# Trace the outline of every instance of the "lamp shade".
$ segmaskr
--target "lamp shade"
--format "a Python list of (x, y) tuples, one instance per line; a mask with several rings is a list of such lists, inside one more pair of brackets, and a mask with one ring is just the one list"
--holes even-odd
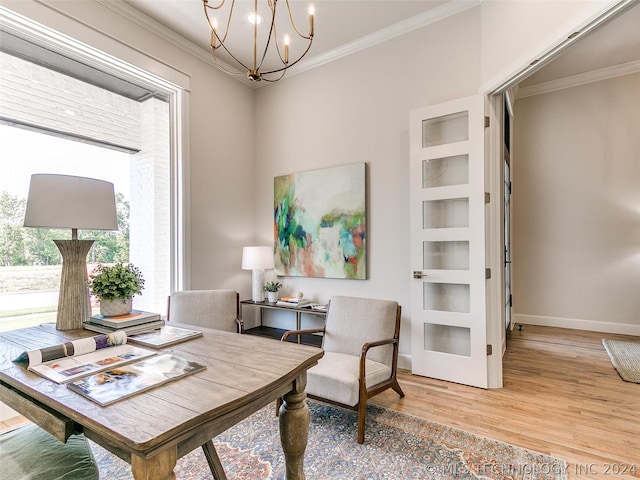
[(115, 200), (114, 187), (112, 183), (106, 181), (90, 178), (74, 176), (53, 174), (34, 174), (31, 178), (24, 223), (24, 227), (55, 228), (66, 228), (90, 230), (118, 230)]
[(243, 248), (242, 265), (242, 269), (247, 270), (254, 270), (275, 268), (273, 249), (269, 246), (249, 246)]

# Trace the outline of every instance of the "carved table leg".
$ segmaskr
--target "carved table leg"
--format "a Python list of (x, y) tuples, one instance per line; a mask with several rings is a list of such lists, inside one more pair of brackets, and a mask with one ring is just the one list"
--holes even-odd
[(135, 480), (175, 480), (176, 477), (173, 471), (175, 467), (177, 459), (177, 449), (175, 448), (169, 448), (161, 452), (157, 455), (148, 459), (144, 459), (134, 454), (131, 455), (131, 460), (132, 472)]
[(294, 387), (292, 391), (283, 396), (283, 403), (280, 409), (279, 421), (281, 442), (285, 457), (286, 467), (286, 480), (305, 480), (303, 468), (304, 453), (307, 445), (310, 415), (306, 400), (306, 394), (304, 390), (306, 383), (306, 374), (304, 374), (294, 382)]

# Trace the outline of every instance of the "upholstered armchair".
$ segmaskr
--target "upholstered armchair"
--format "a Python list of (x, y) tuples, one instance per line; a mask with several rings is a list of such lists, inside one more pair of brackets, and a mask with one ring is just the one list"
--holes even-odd
[(221, 330), (225, 331), (243, 333), (243, 324), (239, 317), (239, 295), (235, 290), (217, 289), (215, 290), (195, 290), (174, 292), (169, 296), (168, 303), (167, 321), (171, 321)]
[[(168, 301), (167, 321), (171, 321), (231, 332), (243, 333), (243, 324), (239, 317), (239, 295), (235, 290), (218, 289), (216, 290), (196, 290), (175, 292), (170, 295)], [(211, 439), (202, 444), (203, 451), (215, 480), (227, 480), (222, 464)]]
[(368, 399), (390, 387), (403, 398), (404, 394), (396, 379), (401, 309), (397, 302), (376, 299), (341, 296), (335, 296), (330, 300), (324, 328), (292, 331), (286, 333), (281, 340), (286, 341), (289, 336), (313, 333), (322, 333), (324, 354), (317, 365), (308, 370), (306, 391), (309, 397), (353, 409), (358, 412), (358, 443), (364, 443), (366, 406)]

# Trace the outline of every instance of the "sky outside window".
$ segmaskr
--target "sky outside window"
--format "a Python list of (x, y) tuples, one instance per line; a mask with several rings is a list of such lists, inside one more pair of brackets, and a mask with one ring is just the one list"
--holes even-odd
[(88, 144), (0, 124), (0, 143), (3, 147), (2, 162), (2, 175), (0, 175), (0, 191), (6, 191), (15, 196), (27, 199), (31, 174), (36, 173), (54, 173), (102, 179), (114, 183), (116, 193), (122, 193), (127, 199), (129, 195), (129, 154)]

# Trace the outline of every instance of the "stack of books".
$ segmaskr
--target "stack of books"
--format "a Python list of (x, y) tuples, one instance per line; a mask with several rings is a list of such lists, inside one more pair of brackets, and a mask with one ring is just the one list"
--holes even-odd
[(125, 315), (107, 317), (99, 314), (91, 315), (89, 319), (83, 323), (85, 329), (101, 333), (110, 333), (119, 330), (123, 330), (129, 335), (152, 331), (163, 327), (165, 322), (161, 318), (161, 314), (143, 311), (134, 310), (130, 313)]
[(312, 303), (311, 301), (306, 299), (301, 298), (292, 296), (287, 296), (279, 299), (276, 303), (277, 306), (294, 307), (304, 307)]

